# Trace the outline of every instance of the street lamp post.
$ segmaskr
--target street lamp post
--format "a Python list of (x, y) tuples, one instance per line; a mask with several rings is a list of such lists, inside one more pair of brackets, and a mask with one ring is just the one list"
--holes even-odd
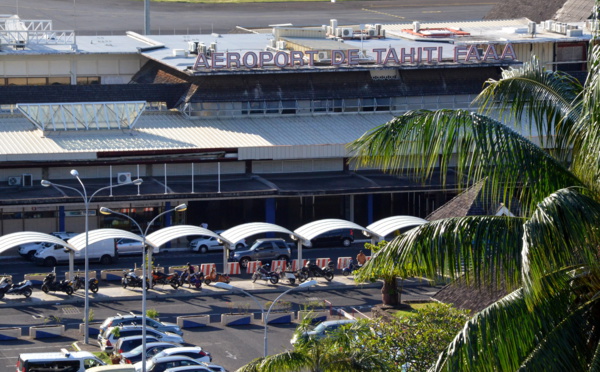
[(98, 189), (88, 197), (86, 187), (80, 178), (77, 170), (74, 169), (70, 171), (71, 175), (76, 178), (82, 187), (82, 191), (79, 190), (73, 187), (54, 183), (46, 180), (41, 180), (41, 185), (45, 187), (50, 187), (50, 186), (72, 190), (79, 194), (83, 199), (85, 207), (85, 229), (86, 245), (84, 253), (84, 271), (85, 279), (84, 310), (85, 317), (84, 322), (84, 343), (89, 345), (89, 261), (88, 254), (89, 232), (89, 208), (92, 198), (101, 191), (115, 187), (130, 185), (139, 185), (144, 181), (141, 179), (137, 179), (130, 182), (107, 186)]
[(137, 221), (130, 216), (119, 212), (116, 212), (105, 207), (100, 207), (100, 213), (107, 215), (113, 214), (121, 216), (131, 221), (138, 229), (142, 237), (142, 313), (142, 372), (146, 372), (146, 296), (147, 285), (146, 278), (147, 274), (145, 260), (146, 262), (146, 237), (150, 228), (157, 219), (162, 216), (173, 211), (178, 212), (184, 211), (188, 208), (186, 204), (181, 204), (176, 207), (163, 212), (154, 217), (147, 225), (145, 230), (143, 230)]
[(245, 294), (254, 300), (259, 306), (264, 317), (263, 321), (264, 325), (264, 351), (263, 356), (266, 357), (268, 356), (268, 319), (271, 311), (273, 307), (281, 297), (290, 292), (297, 289), (313, 286), (317, 284), (317, 280), (311, 280), (302, 283), (295, 287), (289, 289), (280, 294), (272, 303), (269, 308), (265, 315), (264, 308), (258, 301), (255, 296), (244, 290), (223, 282), (216, 282), (212, 285), (218, 288), (237, 291), (241, 292)]

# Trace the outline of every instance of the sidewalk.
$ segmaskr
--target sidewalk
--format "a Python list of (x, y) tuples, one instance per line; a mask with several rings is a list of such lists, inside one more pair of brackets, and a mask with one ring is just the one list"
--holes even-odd
[[(62, 292), (51, 292), (46, 294), (36, 286), (31, 297), (27, 298), (20, 296), (7, 295), (0, 302), (0, 308), (13, 307), (23, 307), (47, 304), (75, 304), (84, 302), (84, 291), (80, 290), (69, 296)], [(174, 290), (170, 285), (157, 285), (147, 292), (146, 299), (177, 298), (219, 295), (235, 293), (237, 291), (225, 290), (203, 284), (202, 289), (188, 288), (187, 284)], [(108, 286), (105, 281), (100, 281), (100, 287), (98, 293), (89, 293), (89, 302), (97, 302), (141, 300), (143, 291), (139, 288), (123, 288), (114, 281)], [(311, 287), (297, 289), (297, 291), (326, 290), (333, 290), (355, 288), (376, 288), (381, 286), (380, 282), (356, 284), (352, 276), (346, 277), (339, 275), (329, 282), (322, 278), (316, 278), (317, 284)], [(298, 286), (288, 284), (286, 279), (274, 285), (259, 279), (255, 284), (250, 280), (234, 278), (229, 284), (235, 287), (250, 293), (279, 293)]]

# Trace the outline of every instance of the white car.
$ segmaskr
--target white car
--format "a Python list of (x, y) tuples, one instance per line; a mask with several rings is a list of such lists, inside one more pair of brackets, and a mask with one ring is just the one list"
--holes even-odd
[(227, 370), (223, 367), (215, 364), (202, 362), (200, 365), (194, 366), (183, 366), (170, 368), (165, 370), (164, 372), (221, 372), (227, 372)]
[(116, 241), (116, 245), (119, 255), (125, 255), (142, 254), (142, 249), (143, 245), (141, 241), (139, 241), (127, 238), (121, 238)]
[[(215, 237), (205, 236), (200, 237), (195, 239), (190, 242), (189, 246), (192, 251), (202, 253), (206, 253), (209, 251), (223, 251), (223, 245), (219, 243)], [(245, 238), (236, 243), (234, 247), (231, 247), (231, 250), (242, 249), (246, 247)], [(214, 233), (220, 234), (225, 230), (218, 230)]]
[[(212, 372), (208, 367), (204, 367), (200, 362), (194, 359), (184, 356), (172, 356), (158, 357), (156, 356), (146, 361), (146, 372), (163, 372), (168, 369), (177, 367), (186, 366), (196, 366), (198, 371), (207, 372)], [(134, 364), (136, 372), (142, 372), (142, 362), (138, 362)]]
[[(99, 342), (102, 351), (112, 351), (118, 339), (122, 337), (138, 335), (142, 334), (142, 325), (132, 325), (126, 326), (119, 327), (118, 337), (113, 330), (118, 327), (108, 327), (99, 337)], [(183, 344), (184, 340), (182, 336), (169, 332), (160, 332), (150, 327), (146, 327), (146, 335), (154, 337), (159, 341), (169, 342)]]
[(211, 354), (205, 351), (199, 346), (191, 346), (187, 347), (176, 347), (165, 349), (159, 353), (154, 356), (158, 358), (160, 357), (173, 356), (186, 356), (196, 360), (200, 362), (211, 362), (212, 360)]

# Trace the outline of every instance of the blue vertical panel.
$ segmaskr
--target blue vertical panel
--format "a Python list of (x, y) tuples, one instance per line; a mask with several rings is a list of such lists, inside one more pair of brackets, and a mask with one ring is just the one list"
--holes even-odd
[(59, 209), (59, 226), (58, 231), (66, 231), (65, 224), (65, 208), (64, 206), (60, 206)]
[(368, 224), (370, 224), (374, 222), (373, 219), (373, 194), (369, 194), (367, 198), (367, 212)]
[[(275, 198), (268, 198), (266, 199), (265, 200), (265, 222), (275, 224), (276, 208)], [(274, 237), (274, 233), (266, 233), (267, 237)]]

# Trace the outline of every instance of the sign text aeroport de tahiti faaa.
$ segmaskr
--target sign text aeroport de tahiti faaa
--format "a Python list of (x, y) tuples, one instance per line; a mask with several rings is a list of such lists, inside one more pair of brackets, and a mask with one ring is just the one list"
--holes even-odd
[[(226, 69), (244, 68), (248, 69), (270, 67), (314, 66), (319, 50), (307, 51), (279, 51), (275, 52), (269, 51), (239, 53), (235, 52), (212, 52), (210, 57), (199, 52), (193, 67), (194, 70), (228, 68)], [(429, 64), (442, 62), (443, 46), (436, 47), (386, 48), (371, 49), (375, 59), (370, 59), (368, 63), (380, 65), (395, 65), (421, 63), (425, 62)], [(455, 46), (453, 52), (453, 59), (454, 63), (469, 62), (496, 62), (504, 60), (517, 60), (516, 54), (511, 44), (507, 43), (503, 48), (502, 53), (498, 54), (496, 46), (490, 43), (482, 54), (475, 45), (463, 45)], [(365, 62), (360, 56), (360, 49), (350, 49), (346, 50), (331, 50), (330, 66), (349, 66), (358, 65)]]

